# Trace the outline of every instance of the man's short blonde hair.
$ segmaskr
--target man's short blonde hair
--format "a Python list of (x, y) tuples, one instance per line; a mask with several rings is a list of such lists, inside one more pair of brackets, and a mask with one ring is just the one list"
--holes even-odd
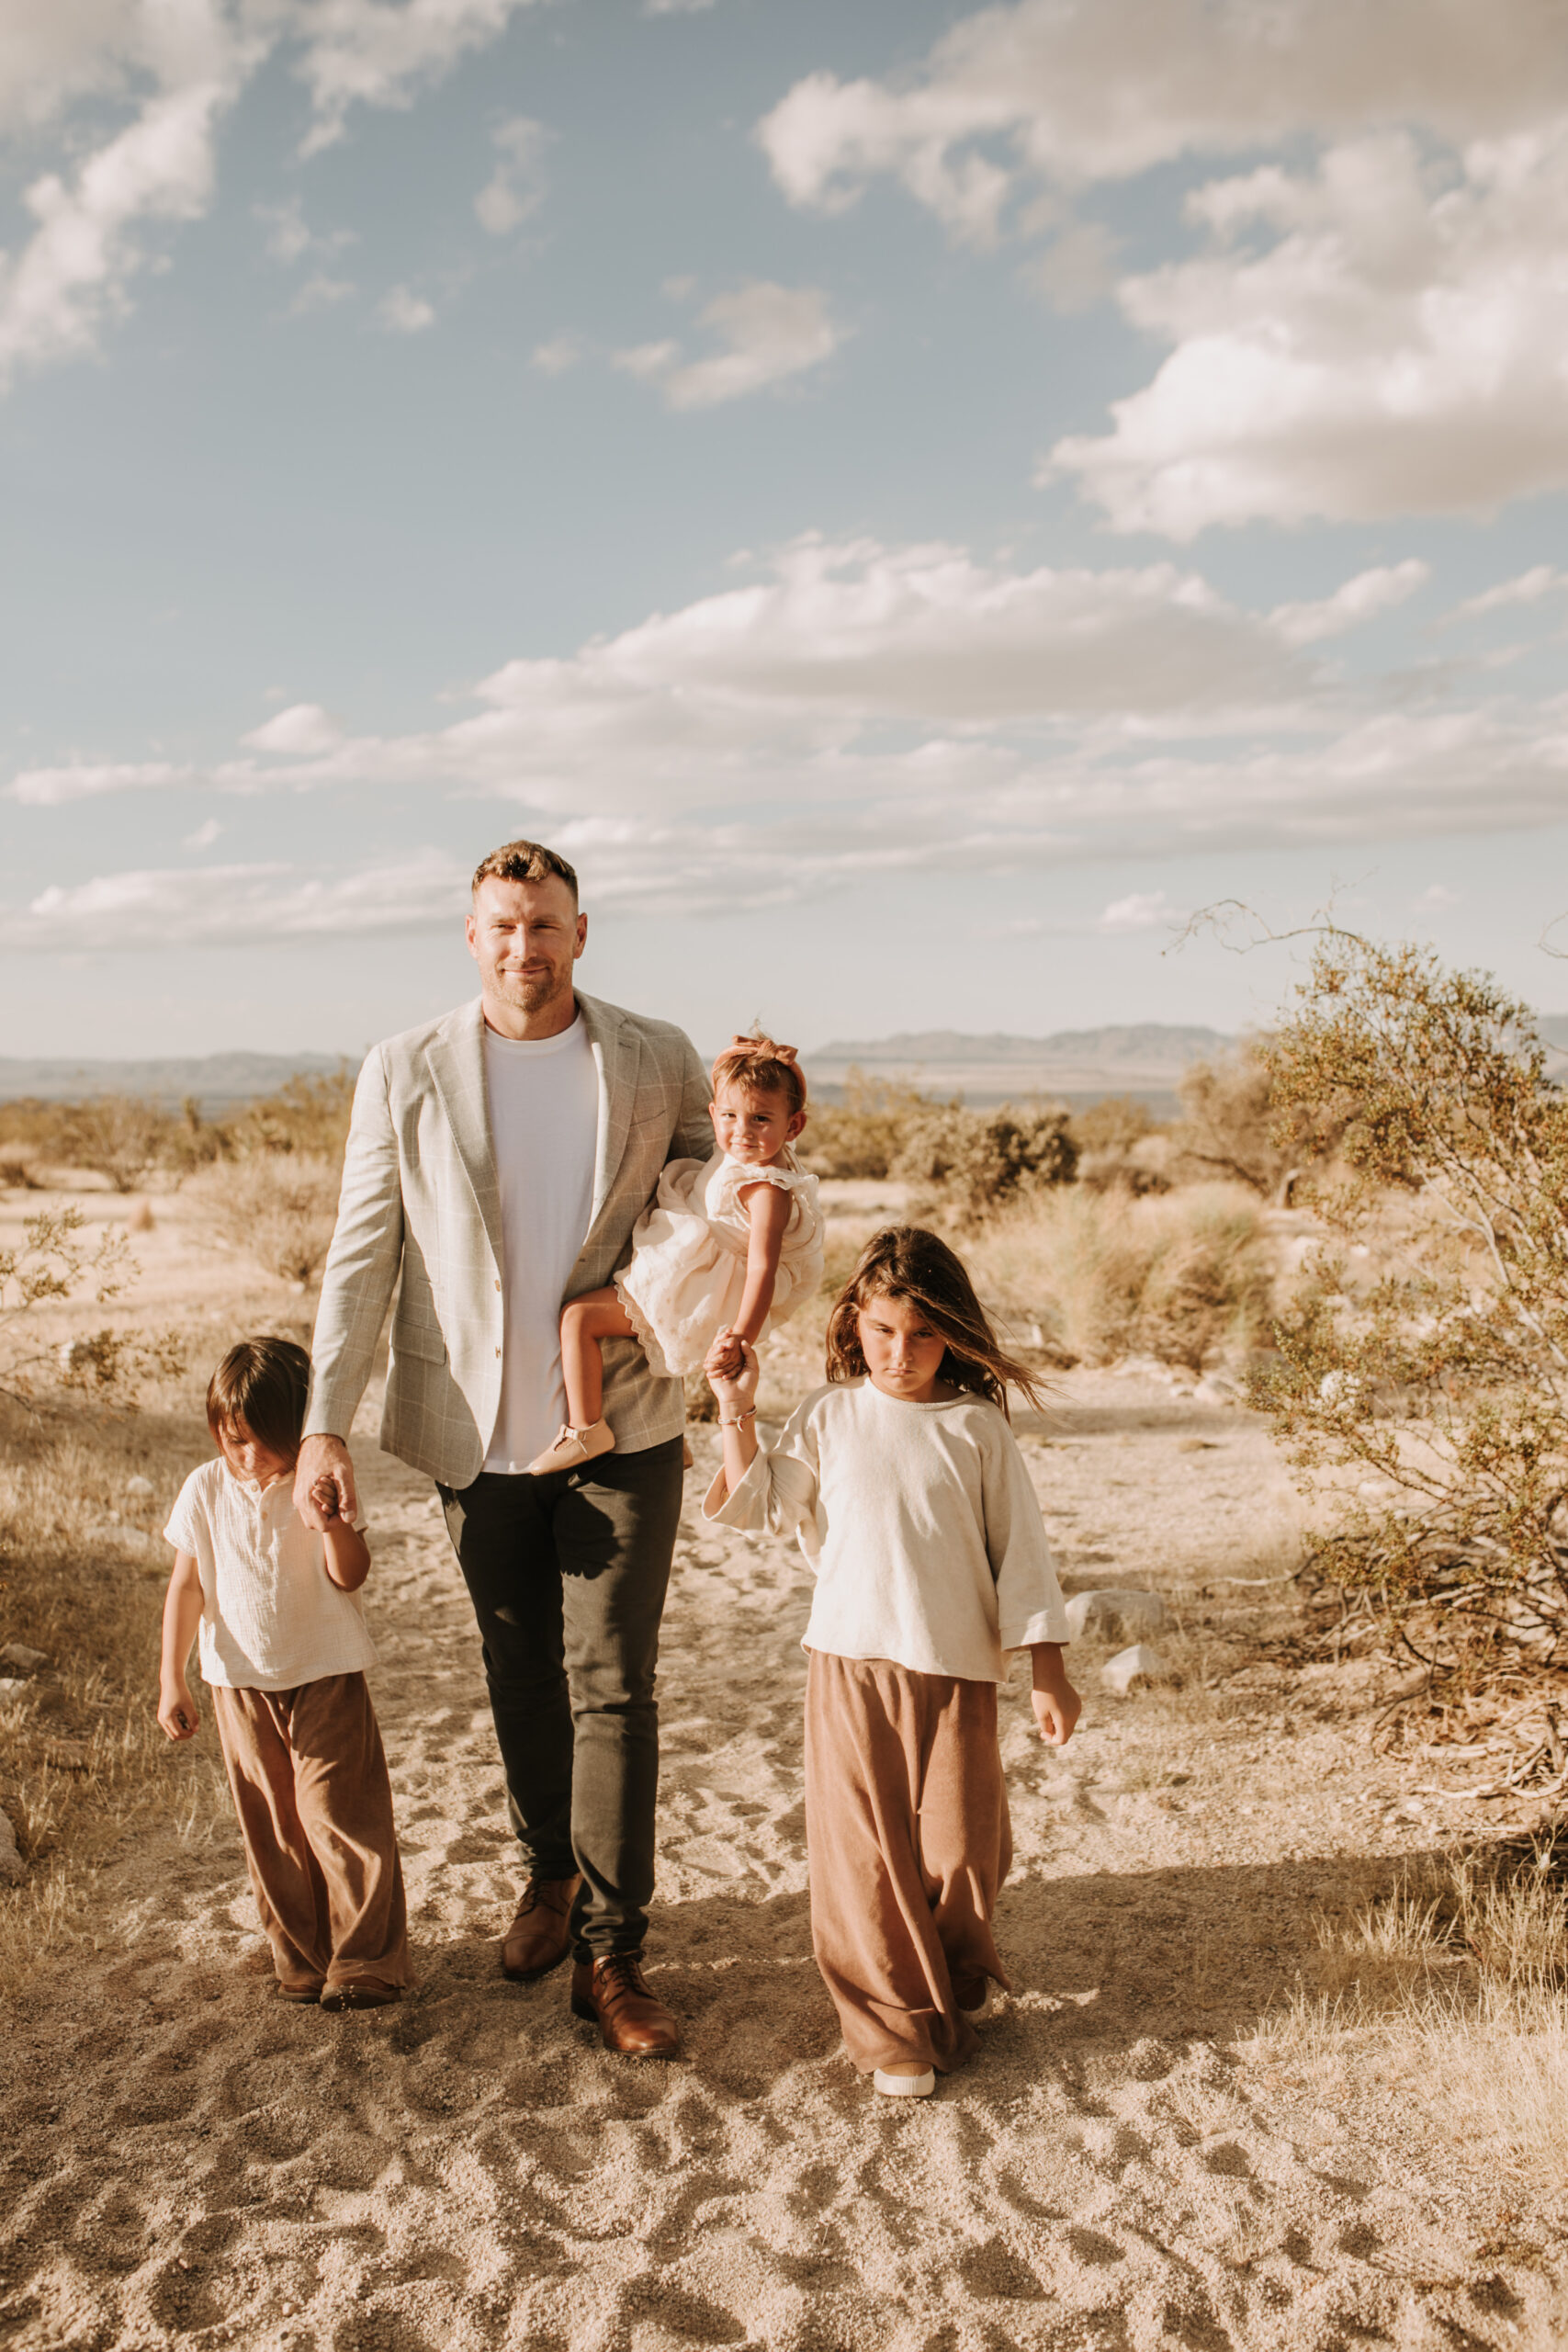
[(575, 868), (556, 852), (541, 844), (522, 839), (510, 842), (489, 853), (474, 872), (471, 889), (475, 893), (485, 879), (494, 878), (521, 882), (539, 882), (551, 877), (561, 879), (570, 889), (575, 902), (578, 897), (578, 879)]

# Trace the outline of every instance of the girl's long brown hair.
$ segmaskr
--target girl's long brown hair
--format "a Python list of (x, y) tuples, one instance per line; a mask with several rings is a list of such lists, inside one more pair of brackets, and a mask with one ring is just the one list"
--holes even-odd
[(829, 1383), (866, 1376), (867, 1367), (858, 1337), (857, 1310), (876, 1295), (905, 1299), (917, 1307), (946, 1345), (938, 1376), (943, 1383), (983, 1397), (1008, 1414), (1007, 1387), (1012, 1385), (1038, 1411), (1043, 1401), (1028, 1370), (1004, 1351), (961, 1261), (939, 1236), (924, 1228), (902, 1226), (885, 1228), (869, 1240), (831, 1312), (826, 1332), (826, 1370)]

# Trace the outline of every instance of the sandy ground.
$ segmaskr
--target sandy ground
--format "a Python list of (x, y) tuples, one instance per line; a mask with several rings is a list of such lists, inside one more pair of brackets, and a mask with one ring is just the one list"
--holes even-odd
[(1290, 1544), (1293, 1504), (1263, 1430), (1242, 1412), (1176, 1401), (1156, 1384), (1075, 1374), (1022, 1436), (1067, 1583), (1152, 1586), (1177, 1603), (1185, 1690), (1112, 1700), (1096, 1688), (1103, 1651), (1078, 1654), (1090, 1704), (1065, 1756), (1036, 1740), (1021, 1675), (1002, 1704), (1018, 1860), (1000, 1903), (1000, 1941), (1018, 1985), (986, 2029), (983, 2055), (925, 2104), (879, 2100), (848, 2065), (810, 1957), (800, 1773), (807, 1572), (789, 1548), (702, 1528), (715, 1438), (699, 1430), (662, 1647), (661, 1868), (650, 1971), (686, 2024), (685, 2054), (668, 2066), (615, 2059), (568, 2012), (566, 1971), (529, 1988), (502, 1979), (495, 1949), (519, 1883), (470, 1616), (429, 1487), (357, 1437), (375, 1532), (369, 1611), (382, 1657), (375, 1686), (393, 1770), (421, 1988), (400, 2010), (335, 2018), (276, 2001), (207, 1723), (196, 1751), (170, 1752), (165, 1812), (111, 1855), (96, 1880), (97, 1949), (69, 1951), (17, 2004), (0, 2051), (0, 2343), (7, 2346), (279, 2346), (303, 2352), (655, 2352), (745, 2343), (777, 2352), (1001, 2352), (1001, 2347), (1418, 2347), (1568, 2344), (1563, 2218), (1372, 2081), (1330, 2105), (1258, 2029), (1314, 1945), (1313, 1914), (1354, 1861), (1371, 1887), (1438, 1837), (1404, 1777), (1370, 1754), (1348, 1682), (1274, 1666), (1245, 1642), (1280, 1595), (1224, 1579), (1270, 1576)]

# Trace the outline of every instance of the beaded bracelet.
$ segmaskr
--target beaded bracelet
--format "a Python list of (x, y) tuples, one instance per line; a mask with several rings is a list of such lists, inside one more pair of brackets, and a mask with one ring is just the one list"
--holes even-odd
[(730, 1419), (720, 1419), (720, 1428), (738, 1428), (747, 1420), (755, 1417), (755, 1407)]

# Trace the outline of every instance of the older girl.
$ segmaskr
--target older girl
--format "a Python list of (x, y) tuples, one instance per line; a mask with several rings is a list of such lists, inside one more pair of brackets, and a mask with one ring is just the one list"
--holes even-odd
[(997, 1893), (1010, 1863), (1010, 1831), (998, 1743), (997, 1691), (1010, 1650), (1031, 1651), (1035, 1719), (1047, 1743), (1065, 1744), (1080, 1711), (1061, 1658), (1067, 1623), (1036, 1498), (1007, 1418), (1006, 1383), (1034, 1396), (1027, 1374), (1003, 1352), (958, 1258), (935, 1234), (900, 1227), (874, 1237), (836, 1305), (827, 1330), (828, 1383), (802, 1402), (770, 1453), (755, 1439), (756, 1355), (749, 1347), (739, 1375), (710, 1359), (725, 1456), (704, 1508), (710, 1521), (796, 1534), (818, 1576), (807, 1646), (806, 1797), (814, 1949), (852, 2063), (889, 2096), (921, 2097), (973, 2053), (991, 1982), (1009, 1985), (991, 1928)]

